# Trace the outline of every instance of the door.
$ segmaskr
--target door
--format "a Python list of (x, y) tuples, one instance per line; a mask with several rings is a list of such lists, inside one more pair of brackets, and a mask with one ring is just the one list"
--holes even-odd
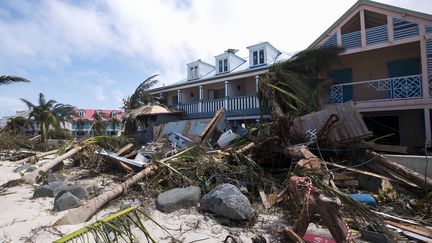
[[(421, 79), (394, 79), (391, 81), (392, 89), (392, 98), (397, 99), (413, 97), (421, 97)], [(406, 59), (394, 61), (388, 63), (388, 77), (393, 78), (413, 75), (417, 75), (421, 73), (421, 65), (420, 60), (416, 58)]]
[[(341, 70), (337, 70), (331, 71), (330, 76), (332, 79), (336, 81), (336, 84), (339, 84), (352, 83), (352, 69), (339, 69)], [(343, 102), (349, 101), (353, 99), (353, 89), (352, 85), (346, 85), (344, 86), (343, 87)]]

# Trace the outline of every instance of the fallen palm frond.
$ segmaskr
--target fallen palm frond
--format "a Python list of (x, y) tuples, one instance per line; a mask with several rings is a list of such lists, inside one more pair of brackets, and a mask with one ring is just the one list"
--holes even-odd
[(144, 212), (135, 206), (129, 208), (109, 216), (101, 220), (82, 228), (55, 241), (55, 243), (80, 242), (90, 242), (94, 241), (99, 242), (117, 242), (121, 239), (126, 242), (135, 242), (138, 240), (132, 232), (132, 228), (136, 228), (143, 233), (147, 242), (157, 242), (151, 235), (141, 220), (141, 216), (149, 220), (171, 236), (171, 235), (166, 229)]
[(28, 140), (28, 138), (22, 135), (19, 135), (5, 131), (6, 132), (0, 132), (0, 151), (9, 150), (18, 150), (22, 148), (29, 149), (33, 150), (34, 148), (33, 144)]

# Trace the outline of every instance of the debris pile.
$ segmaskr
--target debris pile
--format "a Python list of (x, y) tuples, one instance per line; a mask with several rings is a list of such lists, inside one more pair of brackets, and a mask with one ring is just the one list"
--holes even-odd
[[(432, 234), (430, 209), (432, 180), (393, 161), (374, 151), (365, 141), (371, 134), (353, 104), (348, 102), (296, 118), (282, 116), (249, 129), (241, 136), (226, 128), (224, 108), (220, 109), (211, 120), (181, 121), (168, 122), (155, 128), (153, 142), (140, 146), (129, 140), (118, 143), (115, 147), (103, 145), (94, 138), (81, 142), (70, 143), (59, 149), (61, 153), (32, 171), (27, 168), (18, 170), (24, 174), (22, 181), (28, 183), (46, 182), (35, 190), (34, 197), (55, 197), (54, 210), (59, 211), (71, 209), (53, 225), (60, 225), (84, 223), (110, 201), (133, 190), (140, 190), (147, 195), (155, 195), (156, 206), (161, 211), (167, 213), (196, 206), (204, 214), (238, 225), (253, 224), (258, 214), (275, 210), (286, 212), (289, 224), (270, 230), (273, 238), (261, 236), (253, 238), (265, 242), (279, 241), (288, 242), (311, 241), (330, 237), (319, 235), (311, 235), (307, 230), (314, 225), (321, 225), (327, 229), (335, 242), (348, 242), (352, 239), (361, 237), (365, 240), (405, 240), (432, 241)], [(103, 167), (110, 167), (120, 178), (106, 190), (93, 195), (77, 184), (67, 184), (63, 179), (47, 181), (53, 167), (69, 157), (96, 174), (101, 172)], [(44, 154), (36, 153), (30, 158), (41, 158), (51, 155), (59, 151), (52, 151)], [(16, 164), (26, 164), (32, 159), (26, 158)]]

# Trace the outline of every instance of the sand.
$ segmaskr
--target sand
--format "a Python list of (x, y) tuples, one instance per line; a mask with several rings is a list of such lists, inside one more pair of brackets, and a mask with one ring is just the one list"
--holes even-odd
[[(54, 228), (48, 226), (68, 212), (56, 212), (52, 211), (54, 198), (42, 198), (32, 199), (34, 186), (28, 185), (19, 185), (2, 192), (0, 196), (0, 242), (51, 242), (59, 238), (60, 234), (68, 234), (90, 223), (94, 222), (120, 210), (121, 206), (126, 200), (125, 196), (119, 198), (108, 205), (95, 215), (90, 221), (83, 224), (62, 226)], [(178, 242), (221, 242), (229, 235), (240, 238), (245, 242), (251, 242), (250, 238), (262, 233), (270, 242), (276, 235), (273, 230), (284, 222), (282, 214), (275, 212), (264, 214), (259, 214), (253, 226), (223, 226), (221, 221), (211, 215), (202, 214), (195, 208), (186, 209), (167, 214), (156, 210), (154, 204), (155, 198), (142, 202), (144, 208), (159, 224), (163, 225)], [(12, 179), (19, 179), (20, 175), (12, 171), (18, 166), (15, 162), (0, 161), (0, 185)], [(149, 220), (145, 220), (145, 225), (157, 242), (173, 242), (170, 236)], [(101, 185), (107, 191), (113, 183), (109, 178), (100, 176), (76, 182), (85, 185)], [(140, 233), (135, 232), (140, 242), (147, 242)]]

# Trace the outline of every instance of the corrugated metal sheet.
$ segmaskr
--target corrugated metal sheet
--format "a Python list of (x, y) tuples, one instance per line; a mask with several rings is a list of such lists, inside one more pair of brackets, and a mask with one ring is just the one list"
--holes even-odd
[(296, 131), (304, 133), (309, 130), (315, 129), (319, 132), (325, 125), (328, 119), (334, 114), (340, 119), (331, 125), (327, 135), (329, 140), (334, 143), (342, 143), (366, 137), (371, 135), (371, 132), (369, 131), (360, 114), (355, 107), (353, 101), (334, 105), (320, 111), (308, 114), (294, 120), (294, 127)]

